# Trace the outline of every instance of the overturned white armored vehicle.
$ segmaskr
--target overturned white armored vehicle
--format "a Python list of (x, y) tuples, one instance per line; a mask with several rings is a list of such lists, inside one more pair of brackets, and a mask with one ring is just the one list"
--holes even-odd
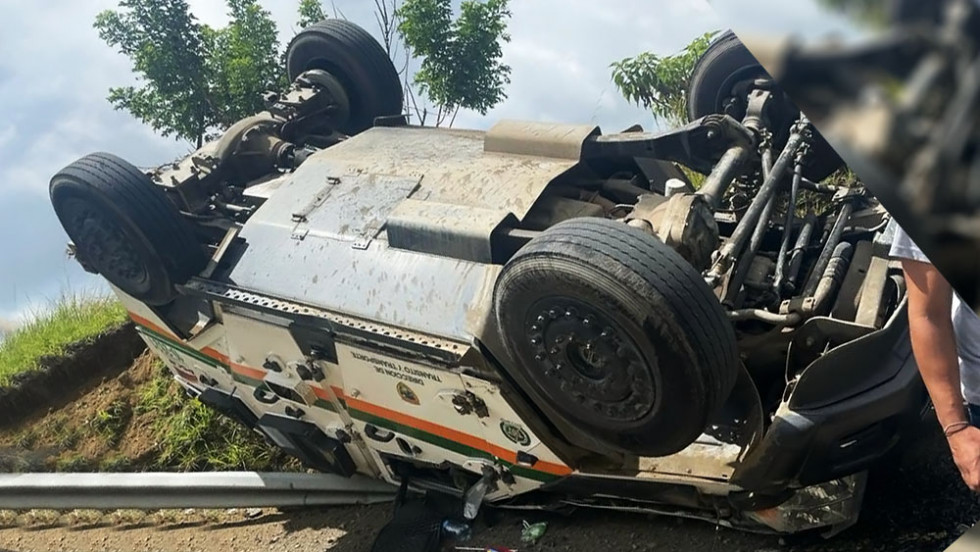
[[(470, 517), (480, 503), (524, 507), (587, 506), (692, 516), (735, 527), (782, 532), (846, 527), (857, 517), (867, 467), (893, 447), (927, 403), (909, 346), (901, 271), (888, 261), (887, 216), (859, 184), (828, 184), (841, 163), (730, 33), (716, 40), (696, 68), (690, 95), (691, 124), (668, 132), (603, 134), (597, 127), (503, 121), (485, 132), (407, 126), (399, 81), (384, 52), (366, 32), (346, 21), (332, 20), (304, 29), (288, 47), (289, 90), (266, 97), (268, 111), (235, 124), (223, 137), (178, 162), (145, 173), (109, 153), (85, 156), (53, 177), (50, 198), (83, 266), (109, 280), (145, 338), (191, 394), (245, 424), (316, 469), (348, 475), (359, 473), (460, 496)], [(705, 174), (696, 191), (686, 175)]]

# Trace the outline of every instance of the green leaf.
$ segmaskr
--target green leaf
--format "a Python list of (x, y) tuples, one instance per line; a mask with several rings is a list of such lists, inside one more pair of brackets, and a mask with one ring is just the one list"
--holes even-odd
[(313, 24), (328, 19), (324, 11), (320, 0), (301, 0), (298, 8), (299, 18), (298, 24), (300, 28), (305, 28)]
[(673, 55), (661, 57), (651, 52), (646, 52), (610, 64), (612, 82), (627, 100), (650, 110), (656, 118), (677, 127), (688, 122), (686, 105), (689, 82), (695, 63), (706, 50), (716, 32), (709, 32), (695, 39), (681, 51)]
[(214, 29), (202, 24), (191, 14), (187, 0), (120, 0), (119, 10), (107, 10), (97, 16), (94, 25), (101, 39), (130, 58), (140, 86), (111, 89), (108, 100), (118, 109), (126, 110), (164, 136), (174, 136), (200, 144), (204, 138), (244, 117), (262, 110), (261, 93), (269, 89), (282, 87), (284, 79), (276, 27), (269, 13), (254, 0), (227, 0), (231, 22), (224, 29)]
[(507, 0), (464, 0), (460, 5), (459, 13), (455, 17), (449, 0), (406, 0), (397, 11), (399, 22), (398, 31), (411, 53), (422, 60), (414, 80), (421, 94), (438, 107), (437, 126), (460, 109), (468, 109), (484, 114), (506, 98), (505, 88), (510, 82), (510, 67), (502, 63), (502, 43), (511, 40), (505, 30), (511, 14)]

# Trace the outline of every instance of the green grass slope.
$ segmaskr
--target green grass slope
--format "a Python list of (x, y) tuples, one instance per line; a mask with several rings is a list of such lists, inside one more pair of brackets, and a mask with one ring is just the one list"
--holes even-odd
[(70, 344), (98, 334), (110, 327), (124, 321), (126, 317), (125, 309), (114, 298), (102, 296), (90, 297), (67, 294), (46, 310), (38, 313), (30, 320), (7, 335), (0, 343), (0, 386), (7, 385), (16, 374), (37, 368), (39, 358), (48, 355), (59, 355)]

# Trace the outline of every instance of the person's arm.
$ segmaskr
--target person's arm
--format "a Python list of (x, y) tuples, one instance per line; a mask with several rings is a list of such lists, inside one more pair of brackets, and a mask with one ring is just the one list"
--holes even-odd
[(913, 351), (918, 367), (933, 403), (940, 423), (946, 432), (954, 460), (965, 482), (972, 490), (980, 492), (980, 429), (968, 425), (969, 420), (965, 407), (960, 385), (959, 365), (954, 330), (951, 316), (953, 292), (948, 282), (932, 264), (910, 260), (902, 260), (908, 288), (908, 309), (910, 332)]

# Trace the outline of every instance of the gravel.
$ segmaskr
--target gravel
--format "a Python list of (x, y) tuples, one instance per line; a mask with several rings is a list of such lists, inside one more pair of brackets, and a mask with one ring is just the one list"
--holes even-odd
[[(980, 500), (966, 489), (948, 455), (945, 442), (932, 423), (926, 424), (910, 442), (915, 444), (889, 457), (871, 473), (861, 519), (856, 526), (828, 541), (814, 535), (785, 538), (755, 535), (717, 528), (707, 523), (652, 516), (581, 510), (565, 515), (526, 512), (501, 514), (492, 527), (478, 526), (473, 539), (465, 546), (505, 546), (522, 550), (551, 551), (567, 550), (596, 551), (610, 550), (671, 552), (685, 550), (747, 552), (806, 552), (815, 551), (866, 552), (943, 550), (980, 518)], [(237, 509), (217, 511), (160, 512), (124, 515), (38, 512), (0, 515), (0, 550), (21, 552), (50, 550), (106, 552), (140, 550), (220, 552), (229, 551), (298, 552), (331, 550), (341, 552), (370, 551), (371, 541), (390, 516), (390, 505), (294, 511), (261, 510)], [(546, 521), (549, 529), (535, 546), (525, 546), (519, 541), (524, 520), (531, 522)]]

